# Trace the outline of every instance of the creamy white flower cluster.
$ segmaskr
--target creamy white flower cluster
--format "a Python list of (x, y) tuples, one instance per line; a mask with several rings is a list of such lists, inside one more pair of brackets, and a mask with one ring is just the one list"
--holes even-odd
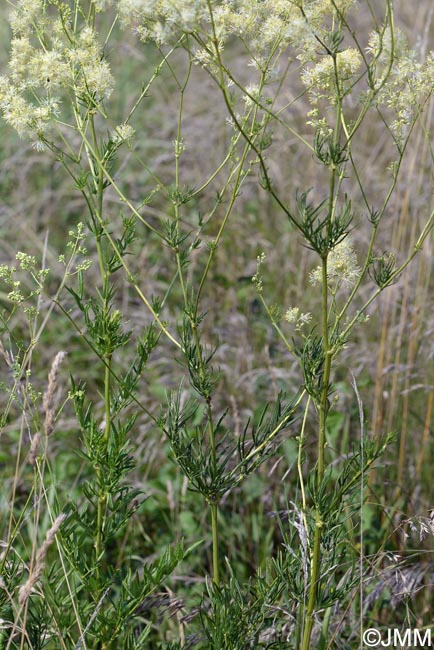
[[(229, 36), (236, 35), (245, 42), (255, 62), (261, 65), (270, 54), (289, 45), (295, 48), (298, 58), (303, 62), (317, 58), (318, 45), (317, 34), (325, 36), (329, 30), (331, 22), (338, 11), (343, 13), (354, 4), (355, 0), (249, 0), (93, 0), (98, 10), (104, 10), (110, 5), (115, 5), (124, 25), (133, 26), (143, 40), (152, 40), (160, 45), (177, 39), (183, 33), (196, 33), (202, 37), (208, 45), (210, 35), (215, 36), (221, 47)], [(199, 57), (204, 57), (208, 47), (204, 51), (200, 50)]]
[(325, 100), (327, 106), (336, 104), (336, 98), (344, 98), (360, 80), (364, 79), (363, 66), (369, 66), (371, 77), (371, 91), (375, 97), (375, 105), (389, 108), (395, 116), (389, 124), (398, 144), (402, 141), (409, 127), (422, 109), (426, 99), (432, 94), (434, 87), (434, 56), (432, 52), (423, 61), (419, 60), (416, 52), (409, 49), (406, 38), (399, 29), (393, 30), (393, 36), (389, 25), (370, 33), (364, 55), (353, 47), (340, 50), (334, 63), (333, 57), (326, 54), (306, 65), (301, 74), (301, 79), (307, 90), (312, 108), (308, 114), (310, 124), (326, 133), (328, 127), (321, 100)]
[(378, 83), (381, 88), (377, 100), (378, 104), (385, 106), (393, 112), (395, 118), (389, 125), (398, 143), (403, 140), (409, 128), (422, 109), (426, 100), (432, 93), (434, 89), (434, 53), (430, 52), (424, 61), (419, 60), (416, 52), (409, 49), (407, 41), (398, 29), (393, 42), (393, 52), (391, 42), (390, 32), (386, 32), (382, 40), (383, 44), (382, 49), (378, 34), (372, 34), (368, 46), (368, 50), (378, 57), (378, 65), (379, 73), (387, 68), (393, 53), (393, 64), (386, 84), (382, 85), (382, 75), (378, 74)]
[[(357, 0), (92, 0), (99, 10), (104, 10), (110, 5), (116, 9), (124, 27), (132, 27), (143, 41), (153, 41), (159, 46), (176, 42), (184, 34), (191, 34), (190, 46), (194, 45), (196, 62), (218, 75), (220, 62), (216, 50), (216, 43), (221, 53), (229, 37), (236, 36), (243, 42), (250, 57), (250, 65), (260, 71), (265, 81), (272, 80), (276, 63), (283, 50), (290, 59), (298, 59), (304, 68), (303, 78), (313, 105), (313, 123), (319, 121), (317, 104), (320, 97), (330, 99), (336, 95), (335, 88), (337, 83), (348, 89), (363, 59), (354, 48), (339, 52), (336, 76), (331, 56), (325, 55), (326, 49), (322, 44), (328, 41), (330, 34), (349, 9), (355, 5)], [(248, 94), (243, 97), (247, 106), (252, 105)], [(262, 101), (264, 97), (257, 95), (255, 99)]]
[[(32, 299), (37, 298), (41, 293), (46, 278), (49, 273), (49, 269), (45, 268), (38, 268), (36, 257), (20, 251), (16, 255), (16, 259), (19, 267), (0, 264), (0, 282), (5, 285), (9, 290), (7, 297), (16, 306), (21, 305), (25, 313), (31, 318), (35, 317), (38, 312)], [(24, 276), (27, 280), (24, 282)]]
[(90, 25), (85, 24), (82, 28), (75, 30), (72, 24), (69, 5), (56, 0), (18, 0), (10, 17), (10, 22), (13, 34), (10, 55), (8, 74), (0, 77), (0, 108), (6, 121), (17, 130), (20, 136), (30, 136), (42, 140), (50, 126), (50, 122), (59, 116), (61, 98), (66, 92), (76, 99), (87, 99), (86, 103), (96, 105), (111, 94), (114, 82), (108, 62), (104, 58), (97, 34)]
[[(350, 239), (347, 237), (334, 248), (329, 254), (327, 262), (327, 282), (330, 289), (334, 294), (341, 287), (351, 288), (357, 281), (360, 276), (360, 269), (357, 262), (357, 257)], [(319, 266), (310, 272), (310, 281), (313, 286), (322, 283), (322, 267)]]
[(323, 56), (314, 66), (306, 68), (302, 73), (301, 77), (303, 84), (307, 87), (312, 105), (316, 105), (321, 98), (327, 99), (329, 103), (334, 104), (338, 95), (342, 97), (349, 91), (357, 73), (362, 65), (362, 58), (359, 52), (353, 48), (348, 48), (337, 53), (336, 58), (336, 64), (330, 55)]
[(306, 313), (301, 312), (299, 307), (290, 307), (285, 314), (285, 319), (287, 322), (295, 325), (295, 330), (297, 331), (301, 330), (303, 326), (308, 324), (312, 321), (312, 316), (310, 312)]
[[(290, 45), (294, 55), (304, 64), (309, 61), (325, 66), (323, 72), (317, 67), (318, 83), (327, 84), (330, 63), (318, 62), (318, 38), (325, 38), (339, 12), (346, 12), (356, 0), (213, 0), (85, 0), (76, 0), (76, 12), (72, 15), (71, 4), (62, 0), (16, 0), (9, 20), (13, 34), (8, 73), (0, 78), (0, 108), (6, 121), (22, 136), (32, 136), (42, 143), (53, 119), (59, 116), (61, 98), (68, 92), (73, 99), (96, 106), (111, 94), (114, 81), (90, 16), (88, 1), (95, 11), (105, 11), (113, 7), (124, 26), (131, 28), (145, 41), (150, 39), (160, 45), (178, 40), (184, 33), (195, 35), (197, 63), (210, 66), (216, 63), (215, 42), (222, 48), (229, 37), (235, 35), (244, 42), (252, 58), (252, 64), (262, 70), (267, 69), (270, 57)], [(355, 55), (350, 62), (347, 55), (341, 54), (340, 70), (344, 78), (349, 67), (351, 71), (356, 67)], [(306, 82), (312, 91), (315, 85), (315, 70), (306, 71)]]

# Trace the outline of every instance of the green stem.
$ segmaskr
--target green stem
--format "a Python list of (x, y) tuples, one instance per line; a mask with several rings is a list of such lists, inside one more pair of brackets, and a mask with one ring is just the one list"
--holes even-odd
[(212, 541), (213, 563), (213, 580), (216, 585), (219, 585), (220, 580), (219, 567), (219, 550), (218, 527), (218, 503), (211, 503), (210, 506), (211, 510), (212, 532)]
[[(326, 424), (329, 407), (328, 395), (333, 351), (330, 347), (329, 328), (328, 258), (329, 250), (322, 257), (322, 313), (321, 317), (324, 363), (321, 391), (318, 407), (319, 413), (319, 425), (317, 447), (317, 472), (316, 476), (317, 496), (317, 502), (315, 508), (315, 529), (313, 547), (311, 558), (311, 571), (308, 600), (305, 623), (302, 641), (302, 650), (309, 650), (314, 621), (314, 614), (317, 598), (317, 589), (321, 563), (321, 544), (323, 523), (319, 501), (320, 488), (324, 475), (324, 457), (326, 437)], [(336, 179), (338, 171), (334, 165), (330, 169), (330, 178), (327, 233), (329, 238), (336, 208), (338, 187), (336, 191)], [(340, 119), (342, 108), (342, 102), (339, 87), (339, 80), (335, 54), (334, 61), (337, 96), (336, 120), (333, 141), (334, 146), (338, 146), (340, 129)]]
[[(211, 514), (212, 536), (213, 570), (213, 581), (219, 585), (219, 562), (218, 539), (218, 500), (210, 502)], [(209, 438), (211, 457), (211, 478), (213, 483), (217, 474), (217, 459), (215, 435), (213, 421), (213, 417), (211, 403), (211, 396), (206, 397), (206, 405), (208, 425)], [(196, 351), (199, 363), (199, 371), (203, 379), (205, 370), (200, 345), (199, 337), (195, 321), (191, 319), (191, 325), (196, 348)]]
[[(109, 298), (110, 272), (107, 266), (102, 240), (104, 231), (103, 224), (104, 170), (100, 164), (95, 182), (97, 192), (96, 211), (94, 222), (96, 234), (96, 243), (98, 260), (102, 284), (102, 315), (103, 323), (107, 323), (109, 316)], [(110, 340), (106, 341), (107, 348), (103, 356), (104, 370), (104, 411), (105, 415), (104, 434), (104, 446), (107, 453), (110, 439), (111, 421), (111, 359)], [(107, 501), (107, 494), (103, 489), (99, 488), (97, 508), (97, 518), (95, 547), (96, 557), (100, 558), (104, 551), (103, 536), (103, 527)], [(94, 149), (96, 150), (100, 159), (98, 143), (93, 118), (90, 122)], [(99, 467), (97, 472), (99, 480), (102, 476), (103, 468)], [(108, 335), (104, 327), (104, 333)]]
[(330, 349), (328, 326), (328, 288), (327, 265), (327, 256), (322, 259), (322, 325), (324, 360), (324, 367), (323, 380), (319, 413), (319, 428), (318, 451), (317, 488), (319, 488), (323, 478), (324, 472), (324, 456), (325, 438), (326, 422), (328, 411), (328, 390), (330, 377), (332, 353)]
[[(325, 357), (323, 379), (319, 409), (319, 429), (317, 453), (318, 458), (317, 467), (317, 490), (319, 491), (324, 475), (324, 459), (326, 423), (329, 405), (328, 400), (328, 390), (330, 378), (332, 353), (329, 347), (328, 316), (327, 255), (323, 257), (322, 264), (322, 320), (323, 346)], [(317, 594), (317, 585), (321, 563), (321, 543), (323, 523), (320, 508), (317, 503), (315, 510), (315, 528), (313, 548), (311, 559), (311, 573), (305, 625), (302, 643), (302, 650), (309, 650), (311, 637), (314, 621), (314, 616)]]
[[(104, 376), (104, 391), (105, 413), (105, 422), (104, 435), (105, 451), (107, 452), (110, 440), (111, 420), (111, 404), (110, 400), (111, 394), (111, 353), (104, 356), (105, 369)], [(96, 555), (98, 559), (104, 551), (103, 538), (103, 528), (104, 520), (107, 504), (107, 493), (101, 489), (98, 496), (97, 515), (97, 533), (95, 545)], [(97, 471), (100, 479), (103, 468), (99, 467)]]
[[(210, 503), (211, 514), (213, 567), (212, 572), (214, 584), (219, 584), (219, 563), (218, 540), (218, 501), (214, 501)], [(176, 142), (175, 149), (175, 185), (178, 191), (180, 184), (180, 175), (179, 160), (181, 153), (181, 126), (183, 110), (183, 105), (184, 93), (187, 86), (190, 75), (192, 63), (191, 60), (185, 81), (182, 87), (180, 87), (180, 99)], [(210, 396), (206, 396), (206, 403), (211, 459), (211, 466), (212, 480), (215, 480), (217, 472), (217, 462), (215, 437)], [(200, 292), (199, 290), (195, 305), (194, 313), (189, 316), (190, 323), (194, 341), (201, 379), (205, 377), (205, 370), (203, 357), (200, 345), (199, 334), (197, 330), (197, 315)], [(185, 284), (180, 252), (177, 244), (175, 251), (178, 274), (186, 312), (190, 313), (186, 283)], [(179, 221), (180, 217), (179, 208), (179, 203), (175, 199), (174, 204), (175, 218), (177, 229), (177, 235), (179, 238)]]
[(307, 610), (302, 642), (302, 650), (310, 650), (310, 642), (314, 621), (313, 617), (316, 601), (316, 592), (320, 563), (320, 555), (321, 531), (323, 523), (319, 517), (318, 511), (316, 511), (315, 531), (314, 540), (313, 552), (311, 560), (311, 577)]

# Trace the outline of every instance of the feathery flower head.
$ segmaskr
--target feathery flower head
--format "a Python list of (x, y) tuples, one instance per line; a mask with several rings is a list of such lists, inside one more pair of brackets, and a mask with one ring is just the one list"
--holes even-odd
[[(335, 292), (341, 287), (346, 287), (351, 288), (359, 278), (360, 274), (360, 269), (357, 262), (357, 257), (350, 239), (348, 237), (342, 241), (329, 253), (327, 261), (327, 278), (330, 289)], [(319, 266), (310, 272), (310, 281), (313, 286), (322, 282), (322, 267)]]

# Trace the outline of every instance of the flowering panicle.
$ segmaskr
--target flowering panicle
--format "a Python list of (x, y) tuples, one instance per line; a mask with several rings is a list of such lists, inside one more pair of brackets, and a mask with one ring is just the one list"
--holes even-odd
[(114, 131), (112, 135), (112, 139), (114, 143), (130, 142), (135, 134), (134, 128), (128, 124), (124, 123), (117, 126)]
[[(69, 94), (74, 98), (88, 98), (94, 106), (110, 96), (114, 82), (108, 62), (104, 58), (97, 34), (88, 24), (74, 32), (69, 21), (70, 8), (66, 5), (45, 0), (19, 0), (10, 18), (13, 35), (11, 43), (8, 74), (0, 77), (0, 109), (6, 122), (16, 129), (20, 136), (35, 137), (41, 142), (47, 135), (53, 121), (59, 118), (62, 95)], [(49, 9), (58, 13), (49, 13)]]
[(41, 21), (46, 20), (45, 15), (45, 4), (44, 0), (19, 0), (16, 4), (15, 9), (10, 13), (9, 21), (14, 34), (30, 35), (33, 31), (36, 25), (41, 26)]
[(432, 94), (434, 87), (434, 56), (431, 52), (424, 63), (417, 61), (414, 53), (408, 53), (408, 55), (399, 60), (393, 68), (390, 82), (384, 87), (380, 94), (379, 103), (383, 103), (395, 113), (395, 118), (390, 125), (398, 143), (402, 141), (409, 127), (422, 109), (427, 98)]
[(261, 254), (257, 256), (256, 263), (256, 273), (253, 275), (252, 280), (258, 292), (261, 293), (263, 289), (263, 279), (261, 273), (260, 274), (261, 267), (267, 257), (263, 251)]
[[(337, 96), (344, 97), (358, 80), (363, 60), (361, 53), (353, 47), (340, 47), (332, 57), (326, 45), (348, 11), (356, 4), (355, 0), (310, 0), (289, 2), (285, 0), (225, 0), (91, 0), (95, 10), (102, 12), (114, 7), (123, 25), (134, 29), (144, 41), (150, 40), (160, 45), (177, 41), (183, 33), (197, 35), (196, 61), (210, 69), (216, 62), (215, 42), (221, 50), (229, 36), (236, 35), (245, 43), (254, 65), (268, 76), (273, 72), (267, 62), (270, 56), (290, 46), (294, 52), (290, 55), (302, 62), (301, 78), (312, 106), (310, 124), (327, 129), (320, 108), (321, 100), (334, 106)], [(76, 100), (87, 99), (94, 107), (110, 96), (115, 82), (92, 21), (77, 26), (71, 18), (71, 7), (60, 0), (17, 0), (10, 22), (13, 34), (8, 74), (0, 77), (0, 108), (6, 121), (22, 136), (36, 137), (37, 141), (43, 142), (52, 124), (60, 115), (62, 96), (69, 94)], [(423, 64), (409, 51), (404, 38), (398, 29), (393, 35), (388, 25), (371, 33), (366, 50), (366, 56), (372, 72), (370, 83), (373, 90), (381, 91), (375, 101), (385, 105), (396, 114), (391, 130), (399, 141), (434, 85), (434, 63), (432, 55)], [(388, 83), (383, 83), (389, 74)]]
[(426, 100), (432, 93), (434, 86), (434, 57), (432, 52), (426, 57), (425, 61), (418, 60), (417, 53), (409, 49), (408, 43), (404, 34), (398, 29), (393, 30), (393, 36), (389, 25), (380, 30), (371, 32), (366, 50), (367, 54), (371, 59), (371, 65), (375, 73), (374, 89), (379, 91), (376, 100), (378, 105), (387, 107), (394, 113), (395, 117), (390, 126), (398, 144), (402, 141), (410, 125), (422, 109)]
[[(331, 17), (344, 13), (354, 4), (356, 0), (342, 0), (332, 3), (328, 0), (308, 0), (304, 2), (289, 2), (285, 0), (264, 0), (255, 3), (250, 0), (214, 0), (210, 2), (204, 0), (117, 0), (116, 7), (124, 25), (133, 26), (143, 40), (152, 40), (160, 44), (175, 40), (184, 32), (198, 32), (207, 39), (211, 34), (210, 26), (211, 22), (215, 31), (215, 35), (222, 45), (230, 35), (237, 35), (245, 42), (255, 60), (261, 62), (276, 48), (284, 48), (291, 44), (297, 51), (299, 57), (303, 62), (317, 58), (318, 42), (315, 35), (325, 36), (329, 31)], [(107, 6), (107, 0), (94, 0), (96, 7), (103, 11)]]
[[(351, 288), (356, 282), (360, 276), (360, 269), (357, 262), (357, 256), (350, 240), (347, 236), (347, 238), (335, 246), (335, 248), (329, 253), (327, 263), (327, 278), (330, 289), (334, 294), (341, 287)], [(310, 272), (310, 281), (313, 286), (322, 282), (322, 267), (319, 266)]]
[[(10, 301), (16, 305), (21, 305), (25, 313), (32, 318), (36, 316), (38, 312), (34, 303), (38, 304), (38, 299), (42, 291), (46, 279), (50, 269), (44, 268), (37, 268), (36, 258), (23, 252), (16, 253), (16, 259), (19, 263), (18, 268), (14, 266), (10, 266), (4, 264), (0, 265), (0, 283), (6, 285), (9, 290), (7, 296)], [(27, 276), (27, 282), (24, 284), (21, 279), (22, 274)], [(27, 287), (29, 284), (33, 287), (30, 291)]]
[[(269, 66), (269, 58), (289, 46), (304, 65), (312, 65), (302, 74), (313, 104), (321, 97), (332, 97), (335, 84), (333, 63), (330, 57), (321, 58), (319, 43), (326, 38), (332, 26), (354, 4), (356, 0), (308, 0), (301, 2), (282, 0), (225, 0), (92, 0), (93, 8), (101, 13), (113, 6), (124, 26), (131, 28), (145, 41), (154, 41), (158, 46), (176, 41), (185, 33), (197, 36), (196, 61), (212, 70), (217, 61), (216, 42), (221, 50), (230, 36), (237, 35), (246, 45), (254, 65), (267, 76), (272, 75), (273, 66)], [(59, 118), (62, 97), (66, 94), (96, 106), (111, 95), (114, 83), (110, 68), (91, 20), (79, 26), (71, 19), (71, 7), (60, 0), (18, 0), (10, 19), (13, 34), (8, 75), (0, 78), (0, 107), (7, 122), (17, 130), (20, 136), (36, 137), (39, 142), (43, 142), (52, 123)], [(343, 85), (349, 82), (360, 64), (356, 51), (351, 48), (338, 53), (338, 75)]]
[(312, 319), (311, 313), (302, 313), (299, 307), (290, 307), (285, 314), (285, 319), (287, 322), (295, 325), (295, 329), (296, 331), (300, 330), (305, 325), (310, 323)]
[(314, 66), (306, 68), (303, 72), (301, 76), (302, 81), (308, 90), (310, 99), (312, 104), (316, 104), (322, 98), (327, 99), (331, 104), (335, 103), (335, 99), (338, 94), (342, 97), (350, 90), (356, 74), (359, 70), (362, 62), (362, 58), (359, 52), (353, 48), (348, 48), (337, 53), (336, 58), (336, 70), (333, 58), (329, 55), (323, 56)]

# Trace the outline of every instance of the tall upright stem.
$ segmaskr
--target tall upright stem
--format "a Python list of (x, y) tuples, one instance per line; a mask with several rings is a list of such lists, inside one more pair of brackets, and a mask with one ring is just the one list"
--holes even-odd
[(216, 585), (218, 585), (220, 581), (219, 562), (219, 551), (218, 528), (218, 523), (217, 519), (218, 515), (218, 503), (211, 503), (210, 506), (211, 510), (212, 530), (212, 537), (213, 567), (213, 580)]
[[(322, 258), (322, 325), (323, 347), (325, 358), (324, 364), (323, 381), (319, 405), (319, 424), (317, 448), (317, 472), (316, 481), (318, 493), (324, 476), (324, 457), (326, 425), (328, 410), (328, 390), (330, 378), (332, 352), (330, 348), (328, 326), (328, 296), (327, 273), (327, 255)], [(317, 597), (317, 585), (321, 562), (321, 543), (323, 523), (320, 508), (318, 503), (315, 508), (315, 528), (313, 548), (311, 559), (311, 574), (305, 624), (302, 642), (302, 650), (310, 650), (310, 643), (314, 620), (313, 619)]]
[[(98, 260), (102, 282), (103, 316), (103, 322), (106, 323), (108, 317), (109, 305), (109, 291), (110, 273), (105, 258), (103, 246), (101, 239), (103, 216), (104, 176), (104, 171), (101, 166), (98, 171), (96, 186), (97, 195), (95, 212), (96, 242)], [(111, 421), (111, 361), (112, 355), (109, 348), (103, 355), (102, 359), (104, 364), (104, 440), (105, 450), (107, 451), (110, 439)], [(100, 558), (103, 552), (103, 535), (104, 517), (107, 501), (107, 495), (100, 489), (97, 506), (97, 518), (95, 548), (97, 558)], [(93, 143), (95, 150), (99, 153), (97, 140), (93, 120), (91, 120), (91, 127), (93, 138)], [(110, 342), (106, 341), (107, 345), (110, 346)], [(102, 470), (99, 468), (98, 473), (100, 474)]]

